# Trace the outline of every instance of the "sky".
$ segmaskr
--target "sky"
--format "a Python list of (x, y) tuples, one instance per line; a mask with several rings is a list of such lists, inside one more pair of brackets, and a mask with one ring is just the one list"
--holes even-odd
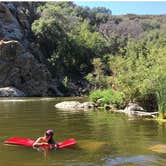
[(91, 8), (96, 7), (105, 7), (111, 9), (112, 13), (112, 15), (130, 14), (146, 14), (150, 15), (151, 14), (153, 15), (166, 14), (166, 1), (136, 1), (132, 2), (132, 1), (121, 1), (114, 2), (116, 1), (75, 1), (74, 3), (79, 6), (81, 6), (86, 7), (86, 6)]

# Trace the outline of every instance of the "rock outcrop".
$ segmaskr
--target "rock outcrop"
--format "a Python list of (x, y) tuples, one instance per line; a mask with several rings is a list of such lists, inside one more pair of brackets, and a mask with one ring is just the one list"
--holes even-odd
[(10, 41), (2, 41), (1, 39), (0, 46), (0, 85), (1, 87), (5, 87), (12, 86), (21, 90), (26, 94), (29, 96), (48, 96), (49, 90), (50, 85), (49, 84), (51, 79), (51, 75), (47, 68), (42, 64), (38, 63), (36, 59), (34, 57), (30, 52), (25, 52), (22, 47), (19, 41), (12, 40)]
[[(31, 29), (31, 24), (32, 20), (31, 20), (30, 14), (33, 13), (33, 8), (29, 5), (33, 3), (24, 3), (0, 2), (0, 30), (1, 28), (0, 35), (0, 88), (7, 87), (11, 87), (18, 89), (23, 92), (27, 96), (62, 96), (63, 94), (58, 90), (57, 85), (53, 79), (51, 74), (46, 65), (43, 64), (38, 60), (42, 58), (34, 56), (31, 47), (32, 43), (28, 39), (28, 35), (30, 35)], [(20, 92), (15, 96), (23, 96)], [(1, 96), (6, 96), (6, 93), (1, 93)], [(8, 93), (7, 93), (9, 97), (13, 93)], [(29, 12), (29, 15), (26, 14)]]
[(28, 96), (75, 96), (79, 96), (88, 92), (89, 90), (88, 83), (85, 79), (79, 78), (74, 77), (68, 81), (66, 91), (63, 85), (64, 76), (67, 76), (63, 72), (61, 73), (60, 71), (55, 74), (53, 67), (50, 67), (47, 61), (50, 55), (46, 55), (46, 52), (43, 53), (40, 47), (31, 30), (32, 23), (38, 18), (36, 11), (37, 6), (35, 2), (0, 2), (0, 88), (12, 86), (24, 92)]

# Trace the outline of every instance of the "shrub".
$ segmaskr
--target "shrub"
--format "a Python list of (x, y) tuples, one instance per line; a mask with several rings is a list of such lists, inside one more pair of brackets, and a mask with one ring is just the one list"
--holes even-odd
[[(164, 118), (166, 111), (166, 86), (165, 61), (166, 49), (165, 34), (158, 32), (154, 32), (149, 34), (146, 38), (136, 42), (129, 40), (127, 45), (126, 50), (123, 55), (119, 56), (114, 56), (110, 55), (110, 67), (113, 71), (114, 75), (112, 77), (115, 83), (118, 87), (119, 92), (121, 90), (125, 95), (126, 102), (132, 101), (136, 101), (140, 103), (147, 111), (154, 111), (159, 110)], [(150, 38), (153, 33), (157, 36), (152, 38)]]
[(166, 118), (166, 86), (165, 88), (166, 84), (166, 75), (162, 74), (164, 75), (162, 76), (158, 79), (158, 83), (156, 88), (156, 92), (158, 103), (158, 108), (160, 113), (162, 117), (162, 118)]
[(98, 98), (99, 99), (102, 98), (103, 100), (102, 106), (104, 106), (104, 104), (112, 104), (116, 106), (118, 108), (123, 105), (124, 99), (124, 94), (122, 92), (113, 90), (110, 87), (109, 89), (103, 90), (96, 90), (91, 92), (89, 96), (90, 101), (96, 102)]

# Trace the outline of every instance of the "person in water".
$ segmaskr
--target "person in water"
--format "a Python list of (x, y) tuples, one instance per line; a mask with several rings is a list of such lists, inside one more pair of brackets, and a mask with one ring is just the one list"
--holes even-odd
[(58, 145), (54, 139), (53, 138), (54, 133), (53, 130), (47, 130), (45, 133), (44, 137), (40, 137), (33, 143), (33, 147), (37, 147), (37, 148), (42, 145), (50, 145), (51, 149), (57, 148), (58, 146)]

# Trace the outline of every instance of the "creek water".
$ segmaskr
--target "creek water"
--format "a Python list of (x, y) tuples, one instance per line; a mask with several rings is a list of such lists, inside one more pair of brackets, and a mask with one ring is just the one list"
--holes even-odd
[[(166, 153), (158, 153), (150, 150), (150, 147), (157, 144), (166, 144), (166, 126), (159, 124), (155, 121), (135, 120), (130, 120), (124, 115), (112, 113), (106, 111), (74, 112), (68, 110), (64, 111), (56, 109), (54, 105), (59, 102), (66, 100), (77, 100), (84, 101), (87, 99), (81, 98), (16, 98), (18, 99), (10, 98), (1, 98), (0, 101), (0, 166), (58, 166), (92, 166), (96, 165), (103, 166), (166, 166)], [(4, 145), (3, 142), (7, 138), (16, 136), (19, 137), (25, 137), (35, 139), (40, 136), (43, 136), (45, 130), (52, 129), (55, 131), (54, 138), (58, 141), (62, 141), (71, 138), (75, 138), (77, 141), (77, 145), (67, 148), (57, 150), (39, 151), (29, 147), (16, 146), (10, 145)]]

